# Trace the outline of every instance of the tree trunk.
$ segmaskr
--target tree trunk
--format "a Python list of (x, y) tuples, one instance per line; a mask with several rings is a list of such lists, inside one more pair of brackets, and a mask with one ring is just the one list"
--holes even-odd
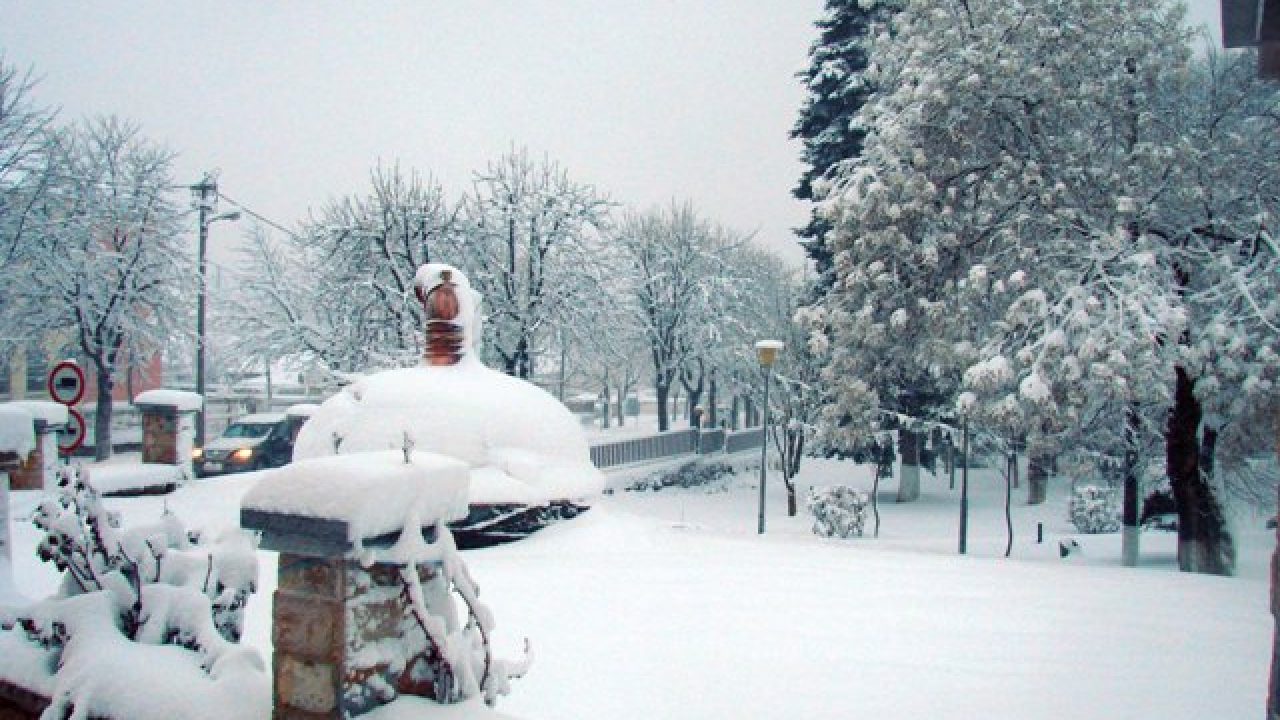
[(669, 428), (669, 405), (668, 405), (670, 386), (664, 383), (657, 383), (655, 386), (658, 416), (658, 428), (660, 432), (666, 432)]
[(1043, 504), (1047, 498), (1047, 489), (1050, 471), (1053, 461), (1053, 457), (1038, 450), (1030, 450), (1028, 454), (1028, 492), (1027, 501), (1028, 505), (1036, 505)]
[(99, 366), (96, 373), (97, 396), (94, 425), (95, 449), (95, 461), (102, 461), (111, 457), (113, 451), (111, 433), (111, 423), (113, 411), (112, 389), (114, 385), (112, 376)]
[(1231, 576), (1234, 570), (1235, 552), (1233, 540), (1227, 528), (1222, 507), (1200, 466), (1201, 448), (1198, 435), (1202, 413), (1200, 404), (1194, 393), (1194, 383), (1183, 367), (1177, 367), (1174, 400), (1166, 432), (1166, 453), (1167, 471), (1178, 510), (1178, 560), (1181, 571)]
[(899, 449), (901, 461), (901, 471), (899, 475), (899, 489), (896, 501), (900, 503), (917, 501), (920, 496), (920, 437), (918, 433), (904, 427), (899, 429)]
[(718, 388), (715, 368), (713, 367), (710, 371), (709, 385), (708, 390), (708, 419), (710, 427), (715, 428), (719, 427), (719, 419), (717, 407), (717, 395)]
[(617, 423), (618, 427), (624, 427), (625, 423), (625, 410), (626, 388), (623, 384), (619, 384), (616, 397), (615, 410)]
[(740, 425), (740, 421), (739, 421), (741, 401), (739, 395), (734, 395), (731, 402), (730, 421), (730, 429), (735, 431), (739, 429)]
[(1126, 445), (1124, 461), (1122, 524), (1122, 564), (1127, 567), (1136, 567), (1139, 563), (1141, 534), (1140, 521), (1140, 479), (1138, 475), (1138, 417), (1136, 409), (1130, 408), (1127, 414), (1126, 429)]

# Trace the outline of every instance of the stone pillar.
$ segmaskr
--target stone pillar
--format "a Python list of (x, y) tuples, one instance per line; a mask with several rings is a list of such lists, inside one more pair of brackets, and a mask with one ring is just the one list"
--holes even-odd
[[(462, 463), (442, 458), (402, 466), (423, 471), (387, 481), (377, 475), (390, 465), (371, 460), (353, 466), (346, 455), (303, 461), (272, 471), (245, 497), (241, 509), (241, 526), (261, 533), (260, 548), (279, 551), (277, 590), (273, 597), (273, 658), (274, 718), (281, 720), (310, 720), (346, 718), (364, 714), (405, 694), (454, 703), (455, 677), (417, 618), (399, 566), (372, 561), (369, 553), (396, 546), (403, 530), (365, 524), (371, 515), (384, 515), (380, 508), (422, 506), (414, 497), (433, 492), (443, 496), (447, 516), (464, 510), (468, 475)], [(425, 589), (443, 572), (437, 561), (416, 564), (417, 576)], [(436, 542), (436, 521), (447, 518), (418, 516), (421, 526), (403, 532), (420, 532), (425, 543)], [(332, 484), (333, 493), (316, 491), (327, 483)], [(350, 501), (333, 502), (334, 498), (350, 496)]]

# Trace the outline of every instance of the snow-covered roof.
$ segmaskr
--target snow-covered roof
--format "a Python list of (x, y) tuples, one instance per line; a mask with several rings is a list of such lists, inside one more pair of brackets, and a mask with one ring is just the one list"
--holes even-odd
[(314, 403), (298, 403), (287, 408), (285, 414), (289, 416), (300, 417), (310, 417), (320, 406)]
[(27, 410), (12, 403), (0, 404), (0, 452), (17, 454), (21, 456), (27, 456), (35, 447), (34, 424), (32, 414)]
[(403, 452), (398, 450), (323, 457), (295, 462), (267, 473), (243, 498), (241, 508), (266, 512), (343, 521), (348, 525), (348, 540), (375, 537), (402, 529), (411, 513), (423, 524), (439, 519), (448, 521), (464, 517), (468, 514), (467, 499), (468, 468), (457, 460), (433, 453), (412, 452), (407, 464)]
[(301, 429), (295, 445), (294, 459), (402, 448), (407, 434), (417, 450), (435, 452), (463, 461), (473, 469), (471, 503), (517, 502), (526, 503), (585, 498), (602, 491), (604, 476), (591, 464), (588, 444), (577, 419), (552, 395), (528, 382), (491, 370), (472, 357), (464, 357), (458, 365), (408, 368), (367, 376), (324, 402)]
[(202, 396), (196, 393), (169, 389), (156, 389), (143, 392), (134, 397), (134, 405), (173, 406), (178, 412), (199, 412), (203, 406)]
[(10, 405), (24, 409), (35, 419), (50, 425), (63, 425), (67, 424), (69, 417), (67, 406), (51, 401), (24, 401), (11, 401)]

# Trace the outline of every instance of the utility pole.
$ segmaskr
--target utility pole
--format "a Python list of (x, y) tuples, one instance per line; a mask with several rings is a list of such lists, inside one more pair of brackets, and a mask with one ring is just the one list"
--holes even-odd
[(968, 518), (968, 507), (969, 445), (970, 438), (968, 412), (963, 416), (962, 444), (962, 458), (963, 464), (961, 486), (960, 518), (958, 548), (959, 554), (966, 554), (967, 550)]
[(207, 399), (204, 398), (206, 389), (205, 366), (207, 284), (207, 249), (209, 218), (216, 204), (217, 185), (211, 173), (206, 173), (199, 184), (191, 186), (198, 213), (198, 274), (195, 379), (195, 392), (202, 397), (201, 408), (196, 417), (195, 438), (195, 446), (201, 448), (205, 445)]
[(220, 220), (237, 221), (241, 215), (239, 210), (213, 215), (218, 199), (217, 182), (213, 173), (205, 173), (200, 182), (190, 187), (198, 213), (198, 278), (195, 379), (196, 391), (202, 398), (201, 408), (196, 417), (195, 436), (195, 447), (203, 448), (206, 436), (206, 424), (208, 402), (206, 396), (206, 314), (208, 289), (207, 266), (207, 250), (209, 225)]

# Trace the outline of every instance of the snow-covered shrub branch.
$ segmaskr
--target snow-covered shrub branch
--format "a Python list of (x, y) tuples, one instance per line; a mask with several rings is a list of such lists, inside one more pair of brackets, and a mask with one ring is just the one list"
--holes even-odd
[(173, 646), (191, 652), (191, 664), (211, 686), (229, 674), (244, 679), (246, 696), (261, 699), (270, 683), (261, 658), (254, 651), (239, 647), (244, 607), (256, 584), (257, 562), (254, 544), (237, 528), (210, 542), (188, 532), (176, 517), (167, 513), (156, 524), (122, 529), (118, 516), (106, 511), (86, 472), (78, 466), (59, 468), (59, 493), (38, 506), (33, 521), (45, 534), (37, 549), (40, 559), (53, 563), (65, 575), (59, 593), (4, 617), (3, 633), (15, 633), (46, 651), (53, 680), (51, 716), (74, 712), (75, 716), (110, 716), (101, 678), (84, 669), (115, 656), (100, 657), (107, 647)]
[[(498, 697), (509, 693), (511, 680), (524, 676), (532, 661), (532, 652), (527, 638), (523, 655), (518, 661), (494, 657), (491, 640), (495, 622), (491, 611), (479, 599), (480, 591), (457, 549), (446, 522), (435, 523), (433, 542), (424, 541), (416, 514), (411, 512), (396, 544), (385, 550), (364, 550), (359, 558), (366, 567), (376, 563), (397, 567), (401, 598), (410, 613), (402, 620), (396, 662), (400, 667), (416, 669), (411, 678), (432, 683), (430, 696), (443, 703), (457, 703), (480, 695), (491, 706)], [(465, 607), (465, 622), (458, 617), (457, 600)], [(367, 601), (377, 603), (379, 596), (368, 596)]]

